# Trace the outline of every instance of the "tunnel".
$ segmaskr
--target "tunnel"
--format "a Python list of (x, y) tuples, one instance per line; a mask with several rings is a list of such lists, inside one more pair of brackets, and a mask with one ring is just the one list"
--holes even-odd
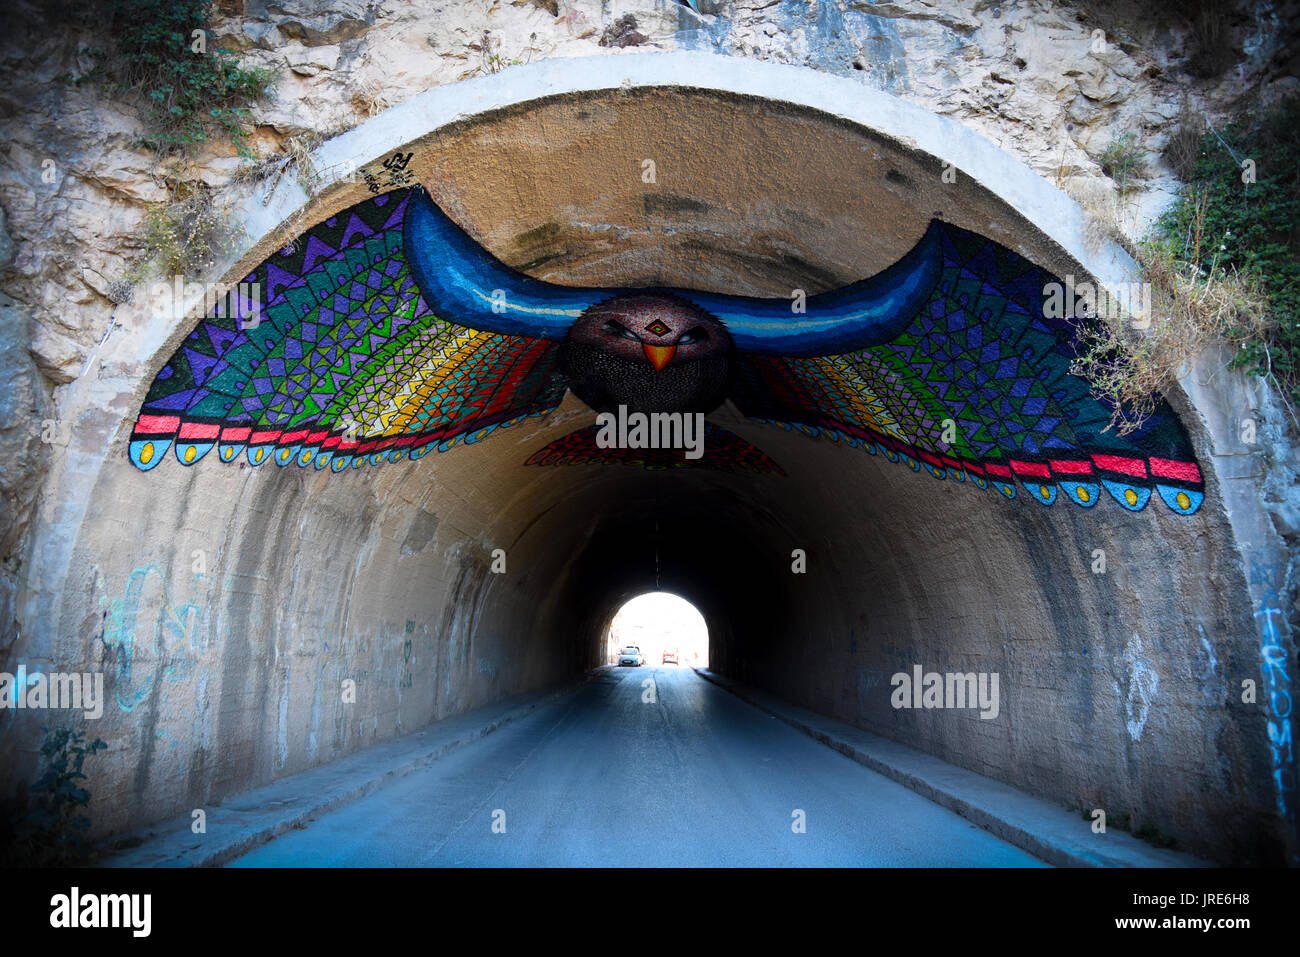
[[(198, 389), (226, 355), (212, 330), (239, 307), (163, 306), (158, 293), (123, 308), (96, 375), (76, 385), (73, 437), (48, 483), (18, 606), (20, 655), (34, 667), (104, 671), (107, 703), (94, 731), (109, 747), (93, 760), (94, 834), (102, 839), (159, 822), (519, 694), (557, 686), (604, 665), (611, 618), (629, 598), (661, 589), (692, 602), (708, 624), (710, 671), (1078, 812), (1100, 807), (1178, 839), (1180, 848), (1220, 863), (1283, 863), (1294, 844), (1294, 771), (1272, 746), (1269, 711), (1241, 699), (1242, 679), (1261, 679), (1262, 624), (1245, 541), (1259, 542), (1231, 454), (1214, 434), (1230, 403), (1205, 384), (1171, 391), (1148, 445), (1102, 430), (1050, 332), (1025, 325), (1000, 353), (991, 311), (1024, 312), (1013, 286), (1124, 282), (1131, 260), (1114, 244), (1089, 245), (1081, 210), (1060, 191), (978, 134), (885, 95), (791, 67), (730, 65), (696, 54), (557, 60), (429, 91), (324, 144), (313, 156), (327, 184), (310, 195), (290, 178), (248, 201), (244, 247), (216, 284), (223, 294), (259, 282), (270, 330), (289, 339), (275, 302), (363, 315), (423, 319), (412, 280), (384, 274), (337, 308), (351, 274), (324, 290), (298, 278), (331, 261), (365, 275), (424, 196), (498, 265), (557, 291), (668, 287), (690, 295), (807, 302), (889, 271), (938, 228), (946, 236), (947, 328), (872, 365), (875, 397), (845, 412), (815, 398), (802, 420), (734, 391), (707, 414), (706, 455), (694, 462), (671, 450), (602, 449), (591, 442), (594, 410), (571, 391), (471, 396), (493, 410), (476, 431), (438, 432), (416, 422), (459, 375), (493, 361), (468, 332), (434, 344), (392, 327), (314, 376), (274, 386), (304, 408), (361, 410), (360, 436), (339, 425), (272, 426), (168, 402), (183, 360)], [(1001, 706), (993, 719), (891, 705), (892, 678), (914, 668), (1000, 676)], [(14, 781), (35, 772), (39, 735), (20, 712), (0, 741)], [(954, 345), (994, 358), (1010, 385), (961, 380), (942, 351)], [(995, 419), (1021, 424), (966, 442), (935, 439), (948, 416), (972, 436)], [(885, 387), (903, 381), (930, 384), (929, 400)], [(511, 368), (539, 370), (544, 360), (517, 350)], [(774, 383), (778, 360), (744, 360)]]

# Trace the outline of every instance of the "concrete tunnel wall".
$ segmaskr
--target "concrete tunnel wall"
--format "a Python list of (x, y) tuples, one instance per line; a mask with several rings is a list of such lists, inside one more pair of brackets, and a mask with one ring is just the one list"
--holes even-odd
[[(1139, 513), (1011, 501), (828, 442), (744, 419), (728, 404), (710, 419), (763, 449), (786, 476), (600, 466), (526, 467), (529, 455), (592, 419), (572, 394), (557, 411), (422, 461), (342, 473), (205, 463), (137, 471), (123, 451), (145, 388), (192, 323), (141, 310), (81, 392), (71, 441), (44, 494), (45, 512), (32, 542), (18, 658), (56, 670), (104, 670), (110, 704), (89, 730), (110, 744), (90, 770), (96, 836), (176, 815), (507, 695), (552, 685), (603, 661), (605, 627), (623, 601), (656, 585), (655, 543), (662, 586), (697, 604), (709, 626), (713, 669), (1071, 807), (1104, 810), (1179, 838), (1181, 847), (1225, 861), (1278, 861), (1284, 841), (1261, 710), (1238, 703), (1239, 676), (1257, 675), (1259, 651), (1246, 575), (1216, 483), (1210, 442), (1185, 396), (1173, 397), (1209, 477), (1205, 507), (1191, 519), (1153, 505)], [(883, 269), (914, 243), (930, 214), (972, 227), (1056, 272), (1117, 280), (1125, 259), (1114, 247), (1088, 253), (1074, 204), (973, 134), (874, 93), (851, 107), (836, 101), (837, 81), (784, 68), (716, 64), (708, 57), (650, 56), (532, 67), (427, 93), (324, 146), (323, 167), (371, 162), (399, 146), (415, 152), (414, 174), (473, 235), (508, 264), (550, 281), (598, 285), (666, 284), (753, 295), (833, 288)], [(250, 248), (222, 276), (231, 284), (293, 234), (366, 196), (364, 183), (336, 183), (308, 201), (288, 181), (275, 195), (249, 202)], [(912, 668), (999, 673), (1002, 713), (893, 710), (889, 675)], [(10, 790), (36, 769), (36, 720), (19, 713), (0, 736)], [(668, 185), (646, 198), (639, 160), (651, 154)], [(941, 145), (965, 173), (957, 188), (940, 186)], [(489, 571), (494, 548), (506, 550), (507, 573)], [(807, 573), (790, 572), (795, 548), (807, 551)], [(1096, 548), (1108, 554), (1107, 574), (1090, 572)], [(356, 704), (343, 703), (343, 680), (356, 682)]]

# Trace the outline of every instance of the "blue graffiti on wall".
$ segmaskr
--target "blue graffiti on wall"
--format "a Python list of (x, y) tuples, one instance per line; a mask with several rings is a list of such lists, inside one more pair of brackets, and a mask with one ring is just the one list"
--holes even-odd
[[(129, 576), (123, 599), (114, 599), (103, 641), (105, 646), (117, 652), (116, 700), (123, 711), (130, 712), (148, 696), (159, 677), (180, 682), (192, 677), (197, 661), (193, 634), (200, 614), (198, 606), (191, 604), (175, 606), (161, 572), (154, 564), (135, 569)], [(141, 655), (139, 641), (148, 642), (152, 624), (152, 648)], [(143, 633), (137, 637), (138, 625)]]
[(1291, 684), (1287, 668), (1287, 655), (1277, 625), (1278, 617), (1284, 615), (1277, 600), (1285, 576), (1281, 566), (1254, 563), (1251, 574), (1251, 585), (1264, 585), (1264, 594), (1255, 617), (1260, 620), (1264, 638), (1261, 651), (1268, 734), (1271, 756), (1272, 776), (1276, 790), (1279, 813), (1290, 821), (1294, 810), (1294, 797), (1297, 785), (1292, 742), (1292, 707)]

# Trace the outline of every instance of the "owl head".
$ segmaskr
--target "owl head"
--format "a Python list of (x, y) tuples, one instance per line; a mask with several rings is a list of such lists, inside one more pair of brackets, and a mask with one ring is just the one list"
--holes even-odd
[(730, 378), (733, 341), (725, 326), (708, 312), (688, 300), (666, 292), (650, 291), (617, 296), (592, 305), (573, 323), (564, 341), (560, 357), (561, 369), (572, 392), (597, 411), (614, 411), (619, 404), (633, 411), (712, 411), (724, 399)]

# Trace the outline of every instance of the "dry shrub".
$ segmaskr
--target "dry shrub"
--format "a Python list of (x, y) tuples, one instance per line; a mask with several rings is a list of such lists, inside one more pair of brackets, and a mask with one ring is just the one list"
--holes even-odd
[(1117, 310), (1102, 308), (1098, 318), (1080, 323), (1077, 352), (1072, 371), (1091, 381), (1094, 396), (1112, 407), (1111, 427), (1123, 436), (1138, 430), (1155, 410), (1160, 395), (1176, 383), (1196, 356), (1212, 345), (1224, 343), (1240, 348), (1248, 342), (1262, 338), (1270, 327), (1267, 296), (1258, 277), (1219, 266), (1218, 254), (1182, 263), (1169, 243), (1154, 241), (1143, 244), (1138, 251), (1142, 282), (1150, 293), (1151, 313), (1145, 322), (1136, 322), (1132, 317), (1112, 318)]
[(224, 210), (215, 201), (213, 191), (203, 183), (180, 185), (173, 201), (151, 204), (145, 214), (142, 239), (145, 255), (134, 278), (140, 279), (146, 261), (152, 261), (160, 275), (198, 276), (207, 273), (232, 248), (236, 238)]
[(358, 83), (352, 94), (351, 101), (354, 108), (366, 117), (372, 117), (395, 105), (393, 98), (381, 83), (371, 77)]
[(1205, 126), (1202, 120), (1185, 107), (1177, 125), (1171, 135), (1163, 151), (1163, 157), (1170, 168), (1180, 180), (1185, 181), (1190, 179), (1202, 151), (1202, 139), (1205, 134)]

